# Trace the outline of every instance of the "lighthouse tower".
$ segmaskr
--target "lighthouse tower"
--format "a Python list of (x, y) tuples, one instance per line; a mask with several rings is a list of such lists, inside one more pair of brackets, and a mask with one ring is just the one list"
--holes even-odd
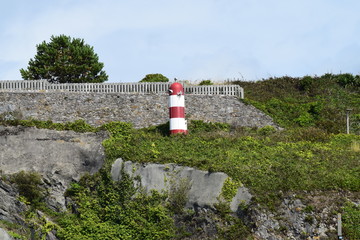
[(170, 86), (169, 91), (169, 105), (170, 127), (170, 134), (178, 134), (176, 133), (186, 134), (188, 133), (187, 128), (187, 123), (185, 119), (185, 104), (184, 89), (181, 83), (175, 82)]

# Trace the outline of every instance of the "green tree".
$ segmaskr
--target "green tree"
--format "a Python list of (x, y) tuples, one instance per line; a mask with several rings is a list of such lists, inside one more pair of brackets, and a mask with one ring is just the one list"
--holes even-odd
[(37, 53), (34, 58), (29, 61), (27, 69), (20, 69), (20, 72), (24, 80), (35, 80), (46, 79), (52, 83), (97, 83), (106, 81), (109, 78), (103, 69), (104, 64), (98, 61), (99, 60), (97, 55), (94, 51), (92, 47), (85, 43), (83, 39), (77, 38), (73, 38), (63, 35), (58, 36), (52, 36), (49, 43), (43, 41), (41, 44), (37, 45)]
[(148, 74), (139, 82), (169, 82), (169, 79), (161, 74), (157, 73), (155, 74)]
[(202, 80), (199, 84), (199, 86), (208, 85), (213, 85), (212, 81), (210, 80)]

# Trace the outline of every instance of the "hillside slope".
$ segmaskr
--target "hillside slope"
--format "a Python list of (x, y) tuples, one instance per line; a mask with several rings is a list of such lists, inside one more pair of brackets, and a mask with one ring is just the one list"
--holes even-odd
[(243, 87), (245, 91), (246, 101), (273, 117), (274, 120), (283, 127), (315, 127), (329, 133), (342, 133), (346, 132), (346, 110), (351, 108), (351, 129), (352, 133), (360, 134), (360, 77), (349, 74), (342, 74), (336, 75), (330, 74), (326, 74), (322, 76), (306, 76), (301, 78), (283, 77), (266, 79), (261, 81), (254, 82), (242, 81), (234, 81), (233, 84), (238, 84)]
[[(270, 79), (258, 82), (238, 82), (247, 90), (245, 103), (254, 105), (274, 118), (284, 129), (280, 131), (270, 125), (261, 128), (233, 126), (223, 123), (210, 123), (194, 120), (189, 123), (190, 135), (168, 136), (168, 124), (139, 129), (134, 129), (130, 123), (112, 122), (96, 128), (88, 125), (84, 121), (62, 124), (38, 121), (6, 121), (1, 124), (20, 125), (61, 130), (67, 130), (59, 133), (51, 132), (55, 136), (67, 136), (69, 130), (88, 132), (108, 131), (108, 136), (102, 143), (106, 157), (101, 170), (93, 175), (86, 174), (78, 181), (74, 181), (65, 193), (67, 212), (54, 212), (45, 205), (46, 201), (39, 193), (48, 183), (33, 172), (1, 176), (0, 193), (6, 195), (5, 199), (15, 202), (8, 208), (24, 213), (19, 218), (24, 220), (22, 225), (14, 225), (19, 219), (0, 221), (0, 227), (5, 228), (20, 239), (25, 239), (35, 228), (37, 238), (46, 236), (52, 239), (233, 239), (302, 239), (312, 238), (336, 239), (337, 214), (341, 213), (343, 217), (343, 232), (347, 239), (360, 239), (358, 220), (360, 215), (360, 137), (357, 133), (357, 116), (359, 112), (359, 91), (358, 78), (347, 75), (342, 76), (326, 75), (321, 77), (288, 78)], [(225, 172), (229, 178), (221, 191), (219, 202), (211, 206), (186, 208), (186, 181), (181, 181), (169, 192), (154, 192), (149, 196), (138, 186), (133, 186), (133, 179), (127, 175), (117, 182), (112, 180), (110, 173), (113, 163), (120, 158), (141, 165), (174, 163), (178, 166), (187, 166), (201, 170), (207, 175), (217, 172)], [(239, 186), (246, 187), (253, 197), (249, 203), (239, 204), (236, 215), (229, 211), (229, 202), (225, 199), (231, 199)], [(344, 110), (352, 107), (351, 134), (345, 134)], [(39, 137), (41, 143), (51, 143), (40, 139), (55, 139), (54, 144), (62, 144), (63, 137)], [(21, 192), (25, 185), (29, 191)], [(2, 134), (2, 142), (8, 135)], [(78, 140), (73, 143), (87, 142)], [(165, 172), (169, 170), (161, 165)], [(24, 185), (24, 178), (29, 184)]]

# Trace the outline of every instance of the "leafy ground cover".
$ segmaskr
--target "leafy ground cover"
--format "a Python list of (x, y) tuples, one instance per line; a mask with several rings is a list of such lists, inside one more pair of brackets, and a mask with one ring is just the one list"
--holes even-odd
[[(302, 129), (302, 135), (298, 134), (299, 130), (295, 129), (278, 132), (268, 127), (261, 129), (248, 129), (244, 128), (224, 131), (215, 130), (198, 132), (194, 134), (169, 136), (160, 131), (161, 127), (135, 130), (124, 135), (115, 135), (104, 141), (107, 155), (113, 158), (121, 157), (126, 160), (141, 162), (174, 163), (186, 166), (190, 166), (205, 170), (225, 172), (233, 179), (238, 181), (251, 188), (253, 192), (259, 194), (282, 191), (321, 190), (339, 190), (360, 191), (360, 150), (356, 147), (360, 142), (360, 136), (356, 135), (336, 134), (326, 134), (313, 128)], [(190, 132), (196, 132), (196, 126), (200, 123), (196, 121), (195, 128), (190, 127)], [(220, 128), (224, 129), (224, 125), (220, 124)], [(218, 124), (209, 124), (215, 126)], [(209, 125), (205, 123), (201, 125)]]

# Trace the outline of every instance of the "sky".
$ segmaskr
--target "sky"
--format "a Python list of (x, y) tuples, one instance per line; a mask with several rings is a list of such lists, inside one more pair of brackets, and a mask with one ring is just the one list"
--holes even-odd
[(108, 82), (138, 82), (148, 74), (161, 73), (171, 80), (175, 78), (197, 82), (203, 80), (221, 81), (238, 79), (252, 81), (284, 76), (299, 77), (321, 75), (328, 73), (338, 74), (343, 73), (360, 74), (360, 0), (173, 0), (33, 0), (17, 0), (3, 1), (0, 19), (0, 80), (21, 80), (20, 69), (27, 68), (29, 60), (36, 55), (36, 45), (44, 41), (49, 42), (52, 35), (57, 36), (61, 34), (82, 39), (93, 48), (109, 77)]

